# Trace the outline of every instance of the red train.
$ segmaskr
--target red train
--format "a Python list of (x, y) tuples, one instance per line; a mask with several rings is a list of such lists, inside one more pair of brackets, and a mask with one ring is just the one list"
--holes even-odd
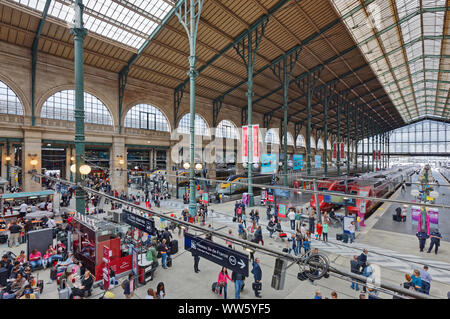
[[(412, 167), (406, 168), (399, 168), (391, 171), (371, 173), (357, 177), (351, 178), (347, 180), (347, 186), (348, 194), (353, 195), (372, 197), (380, 198), (384, 198), (391, 194), (398, 187), (412, 175), (416, 170)], [(356, 199), (354, 205), (349, 205), (348, 210), (349, 214), (357, 214), (357, 211), (366, 214), (371, 212), (379, 202), (369, 201), (371, 200)], [(329, 181), (325, 181), (322, 183), (323, 187), (317, 187), (323, 191), (331, 191), (345, 195), (345, 180), (341, 179), (339, 180)], [(338, 206), (338, 205), (324, 201), (324, 195), (318, 195), (319, 201), (319, 208), (323, 211), (328, 211), (332, 208)], [(316, 208), (314, 194), (310, 201), (311, 207)], [(328, 182), (328, 189), (324, 189)]]

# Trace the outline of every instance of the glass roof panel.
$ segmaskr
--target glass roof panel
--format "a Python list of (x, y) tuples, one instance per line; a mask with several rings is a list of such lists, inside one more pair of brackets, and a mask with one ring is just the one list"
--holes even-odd
[[(360, 47), (371, 67), (405, 121), (410, 122), (413, 116), (436, 115), (444, 115), (442, 111), (436, 112), (438, 103), (442, 103), (437, 97), (442, 92), (446, 92), (450, 86), (446, 82), (450, 77), (449, 72), (439, 74), (439, 70), (449, 69), (450, 63), (445, 56), (450, 54), (450, 41), (444, 39), (444, 35), (448, 36), (448, 30), (444, 30), (446, 11), (450, 9), (446, 6), (447, 0), (399, 0), (391, 1), (379, 0), (369, 1), (370, 5), (364, 5), (365, 1), (355, 0), (332, 0), (333, 4), (343, 19), (352, 36)], [(352, 10), (346, 8), (351, 6)]]
[[(173, 1), (165, 0), (85, 0), (83, 3), (85, 7), (84, 12), (84, 20), (85, 26), (89, 31), (102, 36), (110, 40), (116, 41), (138, 50), (146, 40), (166, 16), (174, 6)], [(71, 24), (73, 17), (73, 8), (74, 0), (53, 0), (49, 9), (48, 15)], [(45, 6), (46, 0), (12, 0), (22, 5), (33, 9), (42, 12)]]

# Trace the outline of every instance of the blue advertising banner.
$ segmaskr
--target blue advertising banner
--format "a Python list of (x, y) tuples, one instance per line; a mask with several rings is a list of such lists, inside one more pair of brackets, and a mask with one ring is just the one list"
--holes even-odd
[(277, 158), (276, 154), (262, 154), (262, 160), (261, 169), (261, 173), (265, 173), (265, 174), (269, 173), (274, 174), (277, 172)]
[(294, 153), (293, 158), (293, 170), (296, 171), (301, 170), (303, 167), (303, 155), (295, 155)]
[(320, 168), (322, 165), (322, 159), (321, 155), (315, 155), (315, 168)]

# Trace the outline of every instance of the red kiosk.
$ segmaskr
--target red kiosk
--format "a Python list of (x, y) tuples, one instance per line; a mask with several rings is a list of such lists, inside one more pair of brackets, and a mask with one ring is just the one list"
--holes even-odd
[(117, 275), (132, 270), (132, 254), (129, 253), (130, 249), (127, 249), (126, 244), (121, 242), (121, 238), (125, 238), (123, 229), (120, 225), (76, 213), (73, 220), (73, 252), (76, 259), (82, 261), (86, 267), (95, 277), (95, 281), (103, 280), (103, 268), (105, 268), (104, 254), (105, 246), (108, 251), (109, 259), (108, 261), (109, 265)]

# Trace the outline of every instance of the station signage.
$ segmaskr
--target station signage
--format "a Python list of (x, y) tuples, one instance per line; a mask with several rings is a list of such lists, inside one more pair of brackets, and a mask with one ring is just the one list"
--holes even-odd
[(342, 141), (342, 143), (340, 143), (340, 158), (343, 159), (345, 158), (345, 145)]
[(186, 233), (185, 236), (185, 250), (190, 251), (190, 252), (233, 271), (240, 273), (246, 277), (249, 277), (249, 259), (248, 255), (239, 252), (235, 250), (218, 244), (210, 240), (199, 237)]
[(333, 143), (332, 158), (334, 160), (338, 159), (337, 158), (337, 143)]
[(153, 218), (147, 218), (131, 212), (127, 210), (123, 209), (122, 212), (122, 218), (123, 222), (144, 232), (152, 235), (156, 233), (155, 224)]

